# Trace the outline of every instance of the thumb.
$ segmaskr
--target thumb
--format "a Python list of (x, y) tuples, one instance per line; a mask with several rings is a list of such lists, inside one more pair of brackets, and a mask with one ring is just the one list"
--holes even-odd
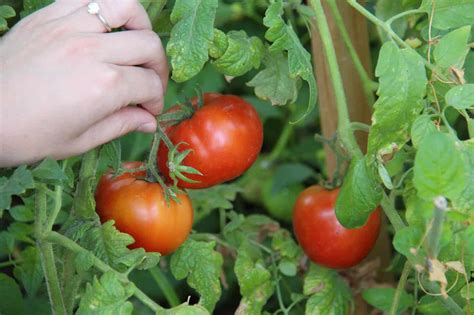
[(77, 140), (78, 149), (82, 152), (84, 152), (122, 136), (133, 131), (139, 131), (149, 133), (156, 131), (157, 123), (155, 117), (147, 111), (138, 107), (132, 107), (128, 106), (119, 110), (99, 121), (86, 130)]

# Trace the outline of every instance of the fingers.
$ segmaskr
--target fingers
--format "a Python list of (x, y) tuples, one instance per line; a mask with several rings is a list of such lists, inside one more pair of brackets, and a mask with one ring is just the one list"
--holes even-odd
[[(118, 1), (108, 0), (94, 0), (100, 7), (100, 14), (107, 22), (111, 28), (123, 27), (130, 30), (151, 29), (151, 23), (145, 10), (138, 0), (122, 0)], [(107, 30), (97, 16), (88, 12), (87, 5), (90, 1), (78, 0), (79, 6), (71, 13), (56, 20), (55, 22), (64, 26), (66, 30), (81, 32), (106, 32)], [(61, 2), (67, 2), (64, 0)]]
[(157, 126), (156, 119), (147, 111), (137, 107), (125, 107), (101, 120), (92, 126), (75, 140), (75, 144), (74, 146), (77, 152), (86, 152), (86, 151), (115, 139), (133, 131), (138, 131), (150, 133), (154, 132)]
[(161, 82), (163, 92), (167, 88), (169, 70), (165, 53), (160, 38), (152, 31), (146, 30), (118, 32), (102, 35), (93, 35), (100, 36), (101, 41), (97, 48), (97, 52), (99, 59), (105, 62), (125, 66), (143, 66), (154, 71), (159, 75)]

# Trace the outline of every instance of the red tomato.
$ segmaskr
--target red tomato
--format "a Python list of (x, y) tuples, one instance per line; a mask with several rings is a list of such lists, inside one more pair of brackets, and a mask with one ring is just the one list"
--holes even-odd
[[(212, 93), (205, 93), (203, 99), (204, 103), (202, 107), (197, 109), (191, 118), (184, 120), (178, 124), (167, 128), (166, 132), (171, 141), (176, 145), (181, 142), (185, 144), (179, 146), (179, 152), (189, 149), (193, 150), (184, 160), (181, 164), (192, 167), (200, 171), (204, 175), (188, 174), (184, 173), (185, 176), (193, 180), (200, 181), (196, 183), (190, 183), (180, 180), (177, 185), (181, 188), (191, 188), (196, 189), (210, 187), (238, 177), (252, 165), (258, 156), (263, 142), (263, 129), (262, 124), (254, 107), (239, 97), (231, 95), (223, 95)], [(161, 141), (158, 152), (158, 169), (170, 180), (167, 162), (168, 150), (165, 144)]]
[[(135, 240), (130, 248), (143, 248), (147, 251), (156, 252), (166, 255), (177, 249), (187, 238), (191, 230), (193, 222), (193, 211), (190, 199), (187, 195), (182, 193), (178, 195), (180, 203), (170, 200), (169, 206), (167, 206), (162, 187), (157, 183), (151, 183), (136, 177), (144, 177), (147, 173), (143, 172), (127, 173), (114, 178), (109, 174), (102, 175), (96, 190), (96, 208), (102, 223), (114, 219), (116, 228), (120, 231), (130, 234)], [(144, 164), (140, 162), (125, 163), (125, 168), (138, 168)]]
[(370, 215), (368, 220), (364, 226), (354, 229), (347, 229), (338, 222), (335, 213), (335, 204), (339, 189), (329, 191), (319, 186), (311, 186), (303, 191), (298, 197), (294, 207), (293, 218), (293, 225), (296, 236), (303, 250), (312, 261), (321, 265), (332, 268), (349, 268), (361, 262), (369, 253), (373, 247), (378, 237), (380, 229), (381, 221), (380, 208), (378, 208)]

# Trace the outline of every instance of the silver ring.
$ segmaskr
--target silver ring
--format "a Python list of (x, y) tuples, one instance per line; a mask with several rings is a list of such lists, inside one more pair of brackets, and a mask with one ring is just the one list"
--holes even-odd
[(88, 13), (93, 15), (97, 16), (97, 17), (103, 25), (106, 28), (107, 32), (111, 32), (113, 30), (105, 19), (100, 13), (100, 7), (98, 3), (94, 1), (92, 1), (87, 5), (87, 9)]

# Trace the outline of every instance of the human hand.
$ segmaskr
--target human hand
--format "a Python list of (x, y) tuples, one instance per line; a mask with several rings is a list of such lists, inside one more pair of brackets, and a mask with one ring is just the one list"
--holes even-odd
[(60, 0), (22, 20), (6, 35), (0, 40), (0, 166), (11, 166), (37, 161), (48, 156), (59, 159), (79, 154), (131, 131), (153, 132), (156, 128), (155, 116), (161, 111), (168, 78), (168, 66), (160, 39), (151, 29), (151, 24), (144, 9), (137, 0), (97, 0), (101, 14), (112, 28), (124, 27), (126, 31), (108, 33), (98, 18), (87, 11), (88, 0)]

